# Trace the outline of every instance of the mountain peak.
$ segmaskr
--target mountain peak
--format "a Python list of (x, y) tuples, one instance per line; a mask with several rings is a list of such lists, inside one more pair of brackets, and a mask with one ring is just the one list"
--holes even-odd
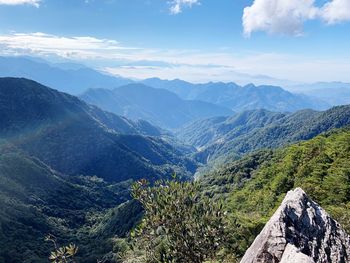
[(249, 83), (245, 85), (244, 84), (243, 88), (256, 88), (256, 87), (253, 83)]
[(326, 211), (321, 208), (318, 204), (311, 200), (301, 188), (296, 188), (295, 190), (289, 191), (280, 206), (250, 247), (246, 252), (240, 263), (267, 262), (287, 262), (291, 263), (296, 262), (316, 263), (321, 262), (350, 262), (350, 237), (340, 225), (334, 220), (329, 215)]

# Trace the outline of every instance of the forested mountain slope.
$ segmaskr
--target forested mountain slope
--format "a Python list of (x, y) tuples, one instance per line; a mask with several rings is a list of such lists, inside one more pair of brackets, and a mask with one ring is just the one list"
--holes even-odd
[(288, 113), (280, 113), (263, 110), (251, 110), (235, 114), (230, 117), (219, 117), (196, 121), (186, 126), (175, 134), (186, 143), (194, 146), (198, 148), (205, 147), (213, 143), (222, 141), (223, 143), (230, 140), (225, 138), (233, 139), (241, 135), (243, 135), (253, 130), (261, 128), (270, 125), (283, 118), (289, 115)]
[(269, 148), (274, 148), (298, 141), (310, 139), (319, 134), (334, 128), (338, 128), (350, 125), (350, 106), (338, 106), (326, 111), (320, 112), (309, 110), (303, 110), (292, 114), (284, 113), (277, 113), (260, 110), (243, 112), (227, 118), (219, 118), (200, 121), (194, 123), (184, 128), (178, 135), (180, 139), (199, 148), (196, 158), (203, 162), (213, 161), (219, 158), (224, 159), (229, 156), (240, 156), (258, 149)]
[[(51, 234), (58, 238), (58, 242), (65, 244), (72, 242), (79, 243), (81, 251), (85, 256), (86, 262), (96, 262), (96, 258), (108, 252), (110, 248), (109, 239), (114, 235), (103, 234), (98, 228), (98, 224), (109, 210), (124, 202), (130, 198), (128, 190), (130, 183), (116, 184), (109, 184), (96, 177), (76, 176), (67, 176), (57, 172), (39, 160), (29, 156), (12, 146), (0, 144), (0, 262), (46, 262), (53, 245), (44, 240), (46, 235)], [(117, 234), (122, 235), (133, 226), (119, 220), (112, 229)], [(133, 208), (124, 205), (124, 214), (128, 214), (130, 222), (135, 222), (130, 218), (134, 215)], [(96, 244), (91, 240), (100, 235), (102, 239), (95, 239)], [(101, 248), (97, 244), (106, 244), (106, 248)], [(139, 216), (139, 209), (134, 216)], [(90, 253), (94, 253), (89, 261)]]
[(121, 181), (129, 179), (147, 178), (154, 179), (169, 175), (175, 170), (184, 175), (195, 169), (194, 163), (185, 158), (176, 147), (166, 142), (161, 137), (145, 136), (141, 134), (157, 133), (157, 129), (151, 126), (133, 122), (90, 106), (75, 97), (55, 91), (30, 80), (10, 78), (2, 78), (0, 82), (0, 134), (2, 138), (45, 163), (60, 172), (73, 175), (81, 174), (86, 175), (95, 175), (110, 181)]
[(51, 89), (31, 80), (12, 78), (0, 78), (0, 244), (0, 262), (46, 262), (53, 245), (44, 240), (47, 234), (55, 235), (59, 244), (65, 245), (71, 242), (79, 244), (81, 259), (78, 255), (78, 262), (95, 262), (113, 249), (112, 238), (115, 236), (124, 237), (141, 216), (141, 207), (132, 200), (129, 192), (131, 181), (143, 178), (153, 181), (160, 178), (171, 177), (175, 171), (181, 176), (190, 176), (196, 167), (195, 163), (183, 156), (187, 150), (172, 144), (173, 138), (163, 138), (163, 131), (144, 121), (135, 122), (101, 110), (94, 106), (89, 105), (70, 95)]
[(234, 233), (232, 242), (236, 242), (242, 254), (259, 232), (278, 206), (287, 192), (297, 187), (301, 187), (349, 232), (350, 228), (350, 194), (350, 131), (348, 127), (320, 135), (310, 140), (272, 151), (261, 151), (229, 164), (223, 168), (202, 177), (201, 182), (204, 193), (219, 199), (224, 198), (232, 222), (236, 222), (241, 227), (233, 226), (232, 233)]

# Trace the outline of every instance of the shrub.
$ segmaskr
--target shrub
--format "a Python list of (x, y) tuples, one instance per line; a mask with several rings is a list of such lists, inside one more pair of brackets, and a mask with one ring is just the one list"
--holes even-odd
[(199, 183), (193, 182), (163, 181), (158, 181), (154, 187), (149, 186), (147, 182), (143, 180), (133, 185), (132, 190), (132, 194), (134, 198), (141, 202), (145, 210), (145, 214), (143, 220), (132, 235), (137, 242), (138, 246), (143, 246), (146, 251), (146, 257), (149, 262), (177, 262), (175, 263), (188, 262), (199, 263), (215, 259), (217, 255), (224, 247), (226, 240), (225, 230), (226, 226), (225, 219), (225, 214), (222, 209), (222, 204), (213, 202), (207, 197), (201, 195)]

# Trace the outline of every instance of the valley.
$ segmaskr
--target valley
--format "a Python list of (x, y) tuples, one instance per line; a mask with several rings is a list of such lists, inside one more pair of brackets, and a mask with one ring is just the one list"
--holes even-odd
[(0, 263), (350, 263), (350, 0), (251, 0), (247, 1), (171, 0), (0, 0)]
[[(143, 209), (131, 196), (130, 189), (134, 182), (144, 178), (152, 184), (158, 180), (169, 180), (175, 174), (179, 181), (191, 181), (195, 173), (203, 195), (213, 200), (226, 200), (225, 206), (231, 222), (239, 222), (240, 228), (233, 224), (228, 227), (236, 234), (229, 239), (231, 244), (240, 244), (232, 251), (240, 258), (288, 191), (300, 186), (349, 231), (348, 213), (349, 171), (348, 126), (350, 122), (350, 106), (338, 106), (322, 111), (308, 109), (291, 112), (279, 112), (258, 108), (235, 112), (215, 102), (188, 100), (180, 92), (176, 95), (160, 87), (154, 88), (135, 83), (113, 89), (88, 89), (80, 98), (52, 89), (32, 80), (21, 78), (0, 78), (0, 130), (1, 138), (0, 151), (1, 242), (0, 262), (46, 262), (51, 245), (44, 240), (47, 233), (55, 236), (60, 244), (75, 243), (79, 245), (78, 261), (93, 262), (102, 258), (107, 262), (123, 262), (119, 246), (130, 239), (130, 233), (142, 217)], [(137, 260), (128, 252), (129, 261)], [(195, 93), (201, 89), (192, 87)], [(146, 79), (147, 86), (153, 82)]]

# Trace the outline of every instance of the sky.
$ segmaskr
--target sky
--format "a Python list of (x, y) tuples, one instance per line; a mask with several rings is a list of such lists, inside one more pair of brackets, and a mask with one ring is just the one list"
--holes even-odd
[(178, 78), (195, 82), (218, 81), (254, 82), (287, 82), (291, 83), (327, 81), (337, 81), (350, 82), (350, 0), (0, 0), (0, 55), (26, 55), (39, 57), (52, 61), (60, 62), (67, 61), (80, 63), (111, 74), (140, 79), (152, 77), (167, 79)]

